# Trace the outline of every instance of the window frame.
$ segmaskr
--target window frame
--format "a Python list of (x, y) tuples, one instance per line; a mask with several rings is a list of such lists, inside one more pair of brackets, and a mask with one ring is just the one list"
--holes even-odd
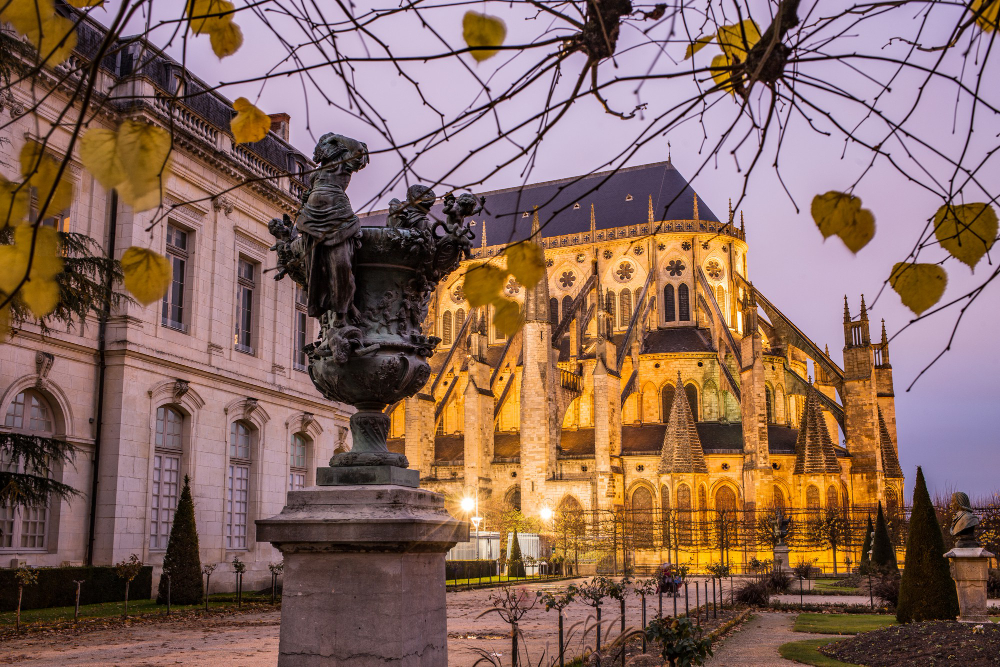
[[(4, 535), (0, 535), (0, 552), (15, 553), (46, 553), (50, 551), (51, 544), (50, 535), (53, 529), (53, 522), (58, 520), (58, 513), (53, 511), (51, 497), (44, 507), (0, 507), (0, 523), (9, 526)], [(26, 434), (49, 438), (54, 437), (57, 427), (57, 416), (50, 400), (32, 387), (26, 387), (16, 393), (4, 412), (3, 427), (5, 431)], [(33, 428), (35, 405), (29, 398), (45, 410), (47, 418), (47, 428)], [(11, 415), (11, 411), (22, 397), (20, 414)], [(25, 530), (28, 525), (34, 525), (37, 529), (26, 536)], [(7, 423), (12, 415), (21, 420), (19, 424)], [(26, 537), (36, 541), (30, 547), (24, 544)], [(0, 466), (10, 470), (9, 463), (0, 460)], [(17, 470), (23, 472), (23, 464), (18, 464)], [(49, 476), (55, 472), (50, 466)], [(9, 536), (10, 546), (5, 543)]]
[[(229, 437), (227, 441), (227, 459), (224, 515), (225, 527), (225, 543), (227, 551), (249, 551), (249, 545), (251, 518), (251, 483), (254, 452), (259, 431), (251, 422), (244, 420), (231, 421)], [(240, 445), (233, 440), (240, 426), (247, 430), (246, 456), (241, 456)]]
[[(161, 301), (161, 325), (165, 327), (185, 334), (189, 333), (190, 326), (189, 322), (190, 314), (187, 306), (188, 296), (188, 276), (191, 263), (192, 242), (194, 235), (193, 231), (169, 220), (165, 235), (165, 256), (171, 263), (173, 274), (170, 287)], [(174, 241), (177, 237), (172, 237), (172, 231), (183, 235), (184, 246), (177, 245)], [(169, 309), (178, 308), (180, 319), (172, 318), (173, 314)], [(173, 303), (173, 299), (178, 297), (179, 292), (180, 305)], [(179, 272), (177, 263), (181, 264)]]
[[(307, 481), (309, 459), (309, 455), (311, 444), (311, 438), (307, 435), (301, 432), (297, 432), (292, 434), (289, 444), (289, 460), (288, 491), (299, 490), (306, 487)], [(296, 462), (296, 449), (301, 446), (301, 460)]]
[(308, 316), (306, 292), (300, 285), (295, 284), (294, 307), (293, 315), (294, 319), (293, 324), (294, 338), (292, 369), (301, 372), (308, 372), (308, 357), (304, 348), (308, 343), (311, 332), (311, 324)]
[[(259, 263), (243, 255), (239, 255), (237, 260), (236, 281), (236, 306), (234, 338), (234, 350), (252, 356), (256, 356), (258, 310), (257, 305), (257, 279)], [(244, 266), (250, 267), (250, 277), (243, 276), (243, 270)]]

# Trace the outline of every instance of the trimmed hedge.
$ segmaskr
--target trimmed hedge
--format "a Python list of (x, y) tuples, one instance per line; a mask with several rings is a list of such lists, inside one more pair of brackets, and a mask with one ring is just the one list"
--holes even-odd
[[(23, 587), (22, 610), (69, 606), (75, 605), (76, 580), (82, 580), (80, 605), (121, 601), (125, 599), (125, 580), (117, 577), (113, 566), (99, 567), (74, 567), (38, 568), (38, 584)], [(14, 569), (4, 568), (0, 570), (0, 612), (15, 611), (17, 607), (18, 588)], [(152, 590), (152, 566), (144, 566), (137, 577), (130, 583), (129, 596), (130, 600), (150, 599)]]
[(446, 560), (446, 580), (485, 578), (495, 575), (497, 566), (497, 560)]

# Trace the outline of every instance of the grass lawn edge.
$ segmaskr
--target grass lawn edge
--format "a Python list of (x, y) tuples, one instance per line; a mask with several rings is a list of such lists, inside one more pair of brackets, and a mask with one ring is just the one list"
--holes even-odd
[(779, 646), (779, 653), (782, 658), (803, 664), (819, 667), (861, 667), (852, 663), (846, 663), (820, 653), (817, 648), (841, 640), (837, 638), (822, 638), (820, 639), (811, 639), (785, 643)]

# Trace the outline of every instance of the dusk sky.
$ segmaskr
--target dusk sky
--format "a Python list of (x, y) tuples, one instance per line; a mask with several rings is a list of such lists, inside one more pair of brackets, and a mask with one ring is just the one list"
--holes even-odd
[[(854, 191), (876, 216), (877, 236), (856, 257), (835, 237), (824, 242), (808, 211), (813, 194), (847, 189), (870, 162), (871, 152), (845, 143), (842, 136), (823, 136), (797, 116), (787, 128), (780, 156), (780, 173), (788, 194), (776, 175), (773, 134), (739, 204), (746, 218), (750, 280), (819, 345), (828, 344), (834, 361), (841, 362), (843, 302), (845, 293), (856, 317), (862, 293), (869, 304), (873, 339), (878, 337), (881, 317), (892, 337), (913, 317), (890, 288), (875, 300), (894, 263), (905, 258), (942, 198), (907, 180), (880, 158)], [(993, 419), (1000, 399), (1000, 358), (992, 344), (997, 317), (997, 288), (991, 285), (966, 313), (951, 348), (908, 392), (907, 387), (946, 345), (959, 310), (947, 310), (899, 334), (890, 345), (895, 381), (900, 456), (910, 493), (917, 464), (923, 466), (932, 494), (961, 489), (974, 497), (1000, 489)], [(715, 92), (706, 113), (651, 139), (623, 164), (615, 158), (651, 126), (654, 115), (697, 91), (690, 75), (685, 80), (645, 85), (640, 96), (649, 106), (643, 115), (624, 121), (606, 114), (593, 96), (579, 100), (545, 139), (528, 174), (524, 157), (472, 188), (481, 191), (579, 175), (613, 164), (627, 166), (666, 160), (669, 148), (673, 163), (721, 219), (729, 198), (738, 201), (745, 182), (732, 153), (738, 141), (732, 140), (712, 159), (711, 146), (739, 110), (731, 96)], [(231, 99), (244, 95), (268, 113), (290, 113), (292, 143), (309, 155), (318, 135), (331, 130), (365, 141), (373, 152), (371, 166), (355, 177), (349, 193), (357, 209), (385, 207), (388, 197), (378, 195), (401, 166), (398, 155), (377, 153), (390, 146), (373, 128), (328, 104), (314, 87), (317, 83), (336, 104), (347, 106), (344, 85), (327, 69), (315, 69), (306, 85), (296, 76), (224, 87), (221, 92)], [(445, 174), (476, 145), (540, 109), (549, 88), (547, 79), (498, 112), (501, 120), (486, 119), (415, 161), (420, 178), (458, 184), (477, 182), (517, 150), (510, 142), (500, 142), (445, 178)], [(425, 95), (450, 116), (473, 104), (481, 89), (469, 72), (495, 77), (490, 89), (497, 90), (535, 54), (513, 57), (503, 53), (477, 66), (470, 57), (405, 65), (405, 70), (420, 83)], [(246, 11), (237, 15), (247, 41), (239, 53), (220, 62), (211, 52), (207, 37), (188, 39), (186, 60), (193, 73), (213, 85), (290, 67), (278, 64), (284, 53), (270, 29)], [(357, 64), (354, 74), (358, 87), (385, 118), (397, 141), (406, 141), (440, 125), (440, 121), (390, 65)], [(960, 152), (970, 104), (945, 83), (930, 84), (908, 126), (945, 155)], [(402, 17), (376, 29), (397, 55), (434, 53), (442, 49), (431, 32)], [(656, 52), (635, 29), (624, 29), (619, 46), (618, 70), (609, 63), (602, 66), (601, 78), (639, 74), (649, 69)], [(481, 6), (507, 20), (509, 43), (528, 39), (558, 25), (527, 20), (522, 8), (491, 2)], [(878, 90), (855, 71), (833, 64), (801, 64), (807, 75), (848, 87), (863, 98)], [(948, 260), (949, 283), (945, 301), (966, 292), (994, 268), (986, 256), (974, 274), (964, 265)], [(885, 45), (889, 21), (873, 21), (833, 53), (863, 48), (876, 53)], [(882, 107), (894, 114), (915, 101), (920, 78), (903, 72)], [(461, 46), (461, 9), (433, 14), (436, 31), (455, 48)], [(813, 91), (807, 93), (820, 107), (838, 113), (849, 127), (861, 120), (860, 108)], [(678, 41), (653, 65), (653, 72), (682, 70), (683, 43)], [(926, 168), (942, 182), (952, 175), (934, 157), (917, 152), (908, 163), (912, 169)], [(981, 115), (976, 130), (989, 147), (971, 149), (981, 156), (996, 143), (997, 120)], [(636, 104), (634, 82), (610, 91), (612, 105), (627, 112)], [(567, 60), (557, 91), (564, 94), (584, 63), (581, 55)], [(760, 135), (754, 133), (735, 153), (744, 170), (757, 147)], [(290, 43), (305, 39), (301, 32), (272, 13), (268, 16)], [(998, 168), (989, 161), (979, 175), (981, 182), (997, 182)], [(763, 29), (769, 19), (765, 3), (749, 3)], [(362, 55), (363, 47), (349, 38), (338, 43), (345, 53)], [(695, 57), (704, 67), (719, 50), (711, 44)], [(940, 261), (946, 255), (937, 247), (927, 249), (920, 261)], [(906, 161), (900, 144), (887, 141), (886, 148), (896, 160)], [(983, 201), (983, 193), (965, 187), (964, 202)], [(868, 64), (864, 74), (880, 77), (888, 71)], [(538, 127), (536, 122), (515, 136), (523, 142)], [(865, 125), (861, 136), (878, 136), (880, 126)], [(306, 64), (320, 60), (314, 51), (300, 54)], [(390, 196), (402, 197), (406, 184), (395, 184)], [(180, 58), (179, 42), (167, 51)], [(94, 17), (106, 23), (108, 15), (98, 11)], [(696, 37), (702, 19), (689, 28)], [(168, 39), (167, 27), (153, 34)], [(615, 212), (597, 210), (598, 218)]]

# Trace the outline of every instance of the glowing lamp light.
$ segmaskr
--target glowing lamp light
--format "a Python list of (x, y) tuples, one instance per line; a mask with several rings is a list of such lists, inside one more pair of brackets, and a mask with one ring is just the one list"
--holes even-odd
[(547, 507), (543, 507), (540, 512), (540, 517), (541, 515), (542, 520), (547, 521), (551, 520), (553, 513), (551, 509)]
[(475, 502), (473, 498), (466, 497), (462, 499), (461, 504), (461, 509), (465, 512), (469, 512), (473, 510), (475, 506)]

